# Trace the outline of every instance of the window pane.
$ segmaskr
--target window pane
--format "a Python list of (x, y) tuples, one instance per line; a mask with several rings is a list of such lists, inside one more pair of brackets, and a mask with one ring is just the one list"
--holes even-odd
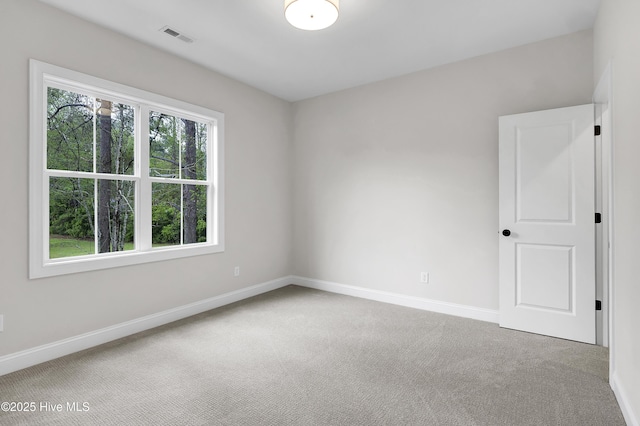
[(157, 177), (206, 180), (207, 125), (206, 124), (152, 111), (149, 118), (150, 126), (150, 176)]
[(105, 208), (96, 210), (96, 181), (91, 179), (51, 177), (49, 186), (50, 234), (50, 259), (95, 254), (96, 242), (100, 253), (130, 250), (134, 249), (133, 239), (134, 233), (134, 211), (135, 187), (133, 181), (97, 180), (97, 205)]
[(152, 246), (155, 247), (173, 245), (180, 245), (181, 241), (181, 185), (177, 184), (153, 183), (152, 186)]
[(152, 243), (153, 247), (198, 243), (207, 241), (207, 187), (202, 185), (188, 185), (157, 183), (152, 183), (152, 190)]
[(93, 172), (93, 154), (94, 98), (81, 94), (54, 88), (48, 88), (47, 93), (47, 168), (52, 169), (89, 172)]
[[(47, 168), (53, 170), (81, 171), (131, 175), (134, 170), (134, 110), (131, 106), (103, 99), (98, 99), (82, 94), (49, 87), (47, 93)], [(96, 156), (96, 170), (94, 170), (94, 143)], [(94, 117), (94, 111), (97, 107), (98, 114)]]
[(134, 110), (131, 106), (104, 99), (96, 99), (97, 116), (96, 121), (96, 171), (102, 173), (132, 175), (134, 171)]
[(134, 228), (135, 196), (135, 183), (130, 181), (110, 180), (98, 179), (97, 184), (97, 203), (98, 207), (96, 212), (97, 220), (96, 233), (98, 252), (103, 253), (125, 251), (134, 249)]
[(62, 178), (52, 177), (49, 185), (50, 199), (49, 206), (50, 214), (49, 227), (50, 237), (49, 250), (51, 259), (65, 257), (88, 255), (95, 253), (94, 230), (94, 189), (95, 185), (93, 179)]
[(206, 230), (207, 196), (207, 186), (197, 185), (183, 185), (183, 206), (184, 212), (183, 235), (183, 240), (184, 244), (198, 243), (207, 241)]
[(184, 134), (181, 144), (181, 153), (182, 179), (206, 180), (207, 125), (189, 120), (182, 120), (184, 124)]
[(150, 176), (154, 177), (179, 178), (180, 155), (179, 150), (179, 140), (181, 121), (174, 117), (151, 111), (149, 119), (150, 157), (149, 161), (150, 171)]

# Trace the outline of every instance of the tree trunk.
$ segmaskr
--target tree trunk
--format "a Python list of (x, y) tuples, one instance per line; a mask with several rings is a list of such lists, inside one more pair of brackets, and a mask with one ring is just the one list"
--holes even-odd
[[(126, 215), (127, 207), (126, 200), (123, 199), (124, 195), (123, 189), (126, 184), (125, 181), (117, 180), (114, 183), (116, 193), (115, 196), (115, 205), (113, 209), (113, 213), (111, 229), (112, 233), (111, 244), (112, 251), (123, 251), (124, 248), (127, 213)], [(124, 170), (123, 148), (125, 131), (125, 121), (124, 108), (119, 104), (118, 111), (118, 118), (117, 122), (120, 126), (119, 132), (116, 132), (117, 138), (112, 134), (113, 153), (115, 151), (115, 166), (114, 170), (116, 174), (123, 174)]]
[[(97, 208), (98, 224), (97, 228), (98, 234), (98, 253), (111, 252), (110, 215), (111, 181), (103, 179), (98, 179), (98, 204)], [(99, 141), (99, 157), (97, 163), (99, 173), (111, 173), (112, 162), (111, 153), (111, 101), (99, 100), (100, 104), (98, 111)]]
[[(183, 213), (184, 217), (183, 240), (184, 245), (197, 242), (197, 237), (196, 233), (197, 223), (196, 198), (196, 185), (184, 185), (183, 194)], [(184, 120), (185, 126), (185, 151), (183, 169), (183, 178), (188, 179), (196, 179), (196, 129), (195, 122), (188, 120)]]

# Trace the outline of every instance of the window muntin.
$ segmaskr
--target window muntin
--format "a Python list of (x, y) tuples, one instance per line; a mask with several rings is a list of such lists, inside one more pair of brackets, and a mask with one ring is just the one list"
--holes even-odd
[(222, 150), (223, 114), (207, 109), (32, 60), (31, 64), (30, 209), (30, 276), (34, 278), (223, 251), (222, 178)]

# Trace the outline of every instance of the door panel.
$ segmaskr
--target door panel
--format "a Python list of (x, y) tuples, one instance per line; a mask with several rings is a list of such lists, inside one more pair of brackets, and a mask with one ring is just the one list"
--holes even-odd
[(500, 326), (595, 344), (595, 287), (594, 160), (593, 105), (581, 106), (500, 117), (499, 168), (500, 230), (509, 230), (508, 236), (499, 236), (500, 282)]
[(517, 255), (516, 266), (516, 276), (517, 306), (543, 309), (562, 312), (573, 313), (572, 295), (575, 294), (575, 281), (573, 275), (573, 260), (574, 254), (573, 247), (567, 246), (558, 246), (523, 244), (516, 244)]
[(516, 139), (516, 170), (517, 174), (516, 203), (519, 221), (567, 222), (572, 220), (572, 202), (573, 194), (571, 182), (570, 141), (571, 130), (566, 123), (553, 126), (518, 128)]

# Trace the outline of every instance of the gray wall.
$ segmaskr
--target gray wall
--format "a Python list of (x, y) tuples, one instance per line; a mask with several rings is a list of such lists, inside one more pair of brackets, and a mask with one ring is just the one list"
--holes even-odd
[(603, 0), (594, 29), (594, 77), (597, 84), (610, 60), (612, 61), (613, 81), (613, 161), (614, 233), (612, 238), (614, 254), (613, 273), (614, 298), (612, 302), (614, 330), (612, 338), (613, 376), (633, 413), (636, 422), (640, 422), (640, 316), (640, 264), (638, 260), (638, 246), (640, 242), (640, 227), (638, 222), (640, 209), (640, 148), (638, 123), (640, 119), (640, 28), (638, 20), (640, 16), (640, 1)]
[[(593, 92), (592, 71), (592, 33), (586, 31), (444, 66), (389, 80), (299, 102), (294, 105), (294, 221), (295, 273), (302, 276), (489, 309), (498, 309), (498, 117), (502, 115), (589, 103)], [(430, 285), (419, 283), (420, 271), (430, 272)]]
[[(3, 205), (0, 211), (0, 313), (4, 315), (4, 332), (0, 333), (0, 356), (112, 325), (287, 275), (291, 270), (291, 110), (289, 103), (180, 59), (64, 13), (33, 0), (1, 0), (0, 5), (0, 92), (2, 99), (0, 106), (0, 195)], [(27, 172), (28, 156), (28, 58), (33, 58), (113, 81), (186, 101), (225, 113), (226, 137), (226, 253), (29, 281), (28, 274), (27, 238), (28, 234)], [(235, 265), (241, 266), (241, 277), (232, 276)]]

